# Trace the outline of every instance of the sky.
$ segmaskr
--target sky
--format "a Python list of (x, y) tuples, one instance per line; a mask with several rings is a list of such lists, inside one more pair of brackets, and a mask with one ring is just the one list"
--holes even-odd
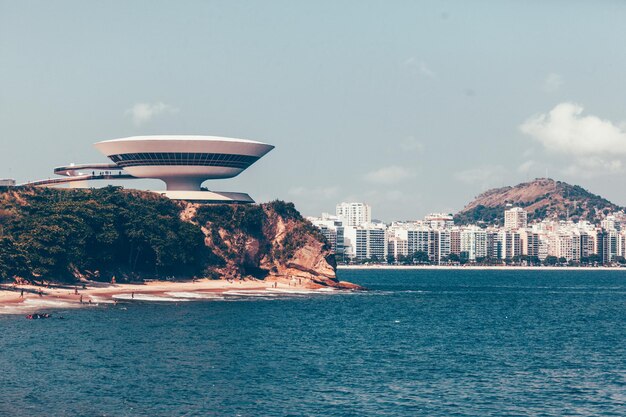
[[(0, 177), (25, 181), (51, 177), (53, 167), (70, 163), (107, 162), (91, 145), (100, 140), (148, 134), (200, 134), (252, 139), (276, 145), (274, 150), (236, 178), (204, 183), (211, 190), (248, 192), (257, 202), (281, 199), (294, 202), (304, 216), (332, 212), (339, 201), (362, 201), (371, 204), (373, 217), (385, 221), (418, 219), (431, 212), (455, 212), (488, 188), (510, 185), (546, 176), (582, 186), (620, 205), (626, 205), (626, 1), (308, 1), (58, 1), (0, 0)], [(140, 180), (125, 186), (163, 190), (165, 184), (155, 180)]]

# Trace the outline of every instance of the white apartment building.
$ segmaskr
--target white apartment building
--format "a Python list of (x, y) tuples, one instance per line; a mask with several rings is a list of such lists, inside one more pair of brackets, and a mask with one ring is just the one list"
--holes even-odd
[(375, 259), (382, 262), (386, 259), (388, 248), (386, 226), (383, 224), (366, 223), (359, 226), (346, 226), (344, 229), (344, 253), (347, 258), (356, 260)]
[(470, 226), (460, 231), (460, 253), (465, 256), (471, 261), (474, 261), (478, 258), (486, 258), (488, 253), (487, 248), (487, 231), (475, 226)]
[(512, 259), (517, 256), (522, 256), (522, 241), (519, 233), (515, 231), (509, 230), (501, 230), (498, 235), (499, 240), (500, 244), (500, 259)]
[(446, 213), (431, 213), (425, 217), (425, 224), (433, 229), (450, 229), (454, 226), (453, 215)]
[(514, 230), (523, 229), (527, 227), (527, 212), (521, 208), (517, 207), (512, 208), (504, 211), (504, 225), (505, 229), (510, 230)]
[(336, 205), (336, 216), (340, 218), (343, 222), (344, 226), (359, 226), (365, 223), (371, 223), (372, 220), (371, 215), (371, 207), (364, 203), (354, 202), (350, 203), (343, 202)]
[(344, 227), (342, 222), (338, 217), (329, 215), (325, 212), (321, 218), (313, 217), (306, 217), (313, 225), (317, 227), (330, 243), (331, 249), (339, 258), (343, 257), (344, 251)]
[(402, 223), (396, 222), (388, 230), (388, 248), (389, 254), (394, 256), (397, 260), (399, 256), (411, 257), (418, 252), (426, 253), (431, 261), (439, 263), (446, 259), (451, 252), (451, 231), (446, 229), (439, 230), (428, 227), (419, 222), (411, 223)]

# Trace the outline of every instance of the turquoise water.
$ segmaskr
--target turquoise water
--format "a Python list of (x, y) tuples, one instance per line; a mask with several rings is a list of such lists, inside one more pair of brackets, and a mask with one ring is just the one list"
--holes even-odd
[(67, 320), (29, 320), (15, 316), (0, 316), (0, 415), (15, 416), (202, 416), (206, 415), (277, 416), (499, 416), (626, 415), (626, 271), (589, 272), (541, 271), (340, 271), (340, 277), (370, 287), (366, 293), (166, 304), (135, 303), (60, 312)]

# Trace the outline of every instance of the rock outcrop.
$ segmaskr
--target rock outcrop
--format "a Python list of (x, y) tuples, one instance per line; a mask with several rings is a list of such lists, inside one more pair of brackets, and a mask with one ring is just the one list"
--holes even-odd
[(245, 206), (221, 205), (189, 205), (182, 213), (195, 212), (192, 220), (199, 224), (206, 236), (205, 243), (217, 258), (211, 271), (215, 276), (238, 279), (248, 276), (268, 280), (305, 282), (312, 287), (321, 286), (328, 286), (344, 288), (358, 288), (354, 284), (337, 281), (335, 259), (326, 240), (317, 229), (300, 215), (292, 204), (278, 201), (264, 204)]

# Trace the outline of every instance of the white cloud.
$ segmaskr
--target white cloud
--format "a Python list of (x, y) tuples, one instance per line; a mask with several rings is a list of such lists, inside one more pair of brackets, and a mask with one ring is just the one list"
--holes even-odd
[(400, 142), (400, 148), (405, 151), (414, 151), (419, 152), (423, 150), (424, 146), (422, 142), (415, 138), (411, 136), (409, 136)]
[(561, 174), (575, 177), (588, 178), (596, 177), (596, 176), (604, 174), (616, 174), (624, 172), (624, 164), (619, 160), (609, 160), (609, 161), (596, 157), (591, 157), (587, 158), (581, 158), (576, 160), (575, 162), (561, 170)]
[(549, 92), (554, 92), (558, 90), (564, 83), (562, 76), (556, 73), (551, 73), (547, 75), (544, 81), (543, 86), (544, 91)]
[(367, 173), (365, 176), (366, 181), (377, 184), (393, 184), (415, 176), (412, 170), (396, 165), (391, 165), (393, 166), (384, 167), (374, 171)]
[(593, 115), (583, 115), (583, 107), (573, 103), (565, 102), (557, 105), (549, 113), (536, 115), (528, 119), (520, 126), (520, 130), (542, 145), (545, 149), (554, 153), (572, 157), (573, 162), (566, 172), (571, 173), (586, 170), (585, 175), (621, 172), (623, 165), (623, 161), (626, 157), (626, 132), (623, 126)]
[(534, 116), (525, 121), (520, 127), (521, 131), (527, 134), (540, 143), (547, 149), (552, 151), (566, 154), (581, 155), (626, 154), (626, 132), (620, 127), (607, 120), (603, 120), (593, 115), (582, 116), (583, 107), (573, 103), (564, 102), (557, 105), (548, 113)]
[(136, 103), (133, 107), (126, 110), (125, 114), (130, 116), (133, 122), (137, 127), (151, 120), (156, 116), (166, 113), (177, 113), (179, 109), (168, 104), (159, 101), (154, 103)]

